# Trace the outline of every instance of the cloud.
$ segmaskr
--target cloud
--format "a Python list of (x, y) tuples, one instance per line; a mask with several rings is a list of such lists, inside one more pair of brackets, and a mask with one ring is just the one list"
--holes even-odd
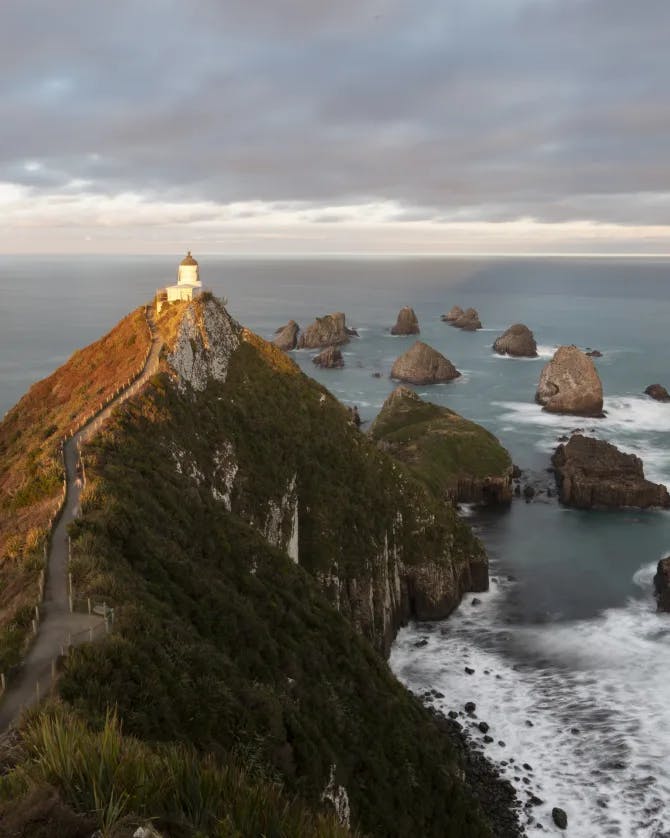
[[(664, 37), (670, 26), (670, 5), (664, 0), (647, 0), (643, 8), (622, 0), (425, 0), (420, 4), (399, 0), (278, 0), (268, 5), (239, 0), (153, 0), (99, 4), (75, 0), (50, 5), (35, 0), (4, 0), (0, 44), (4, 71), (0, 79), (0, 181), (22, 188), (21, 241), (30, 242), (26, 228), (43, 229), (42, 242), (52, 240), (55, 229), (84, 224), (93, 240), (96, 226), (124, 241), (130, 217), (171, 241), (177, 216), (206, 233), (213, 220), (249, 211), (260, 226), (277, 223), (277, 206), (301, 207), (290, 225), (317, 227), (307, 238), (334, 242), (337, 225), (404, 224), (411, 239), (419, 225), (507, 224), (531, 218), (538, 230), (549, 224), (566, 231), (574, 223), (588, 223), (621, 239), (623, 227), (658, 229), (666, 225), (670, 200), (670, 164), (666, 150), (670, 126), (670, 104), (665, 89), (670, 63)], [(368, 214), (378, 206), (392, 207), (393, 219)], [(632, 230), (625, 241), (649, 242)], [(0, 246), (11, 249), (11, 234), (4, 233)]]

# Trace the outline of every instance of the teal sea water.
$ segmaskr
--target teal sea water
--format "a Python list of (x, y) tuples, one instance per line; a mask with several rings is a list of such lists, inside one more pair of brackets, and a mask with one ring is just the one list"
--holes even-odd
[[(474, 699), (495, 741), (487, 746), (475, 730), (472, 736), (518, 788), (523, 803), (531, 792), (545, 802), (530, 809), (529, 833), (538, 821), (551, 833), (550, 807), (560, 805), (569, 815), (568, 835), (583, 838), (670, 835), (670, 616), (656, 614), (651, 580), (657, 560), (670, 552), (670, 516), (664, 512), (579, 512), (562, 509), (554, 499), (541, 495), (532, 503), (516, 502), (504, 513), (465, 511), (487, 545), (492, 563), (492, 589), (473, 607), (468, 597), (455, 615), (443, 624), (409, 626), (400, 633), (390, 660), (395, 673), (414, 690), (436, 688), (446, 696), (435, 703), (447, 711)], [(464, 376), (453, 383), (418, 389), (420, 394), (488, 427), (509, 448), (516, 463), (537, 481), (550, 485), (549, 458), (559, 435), (579, 427), (640, 456), (650, 478), (670, 484), (670, 407), (643, 396), (644, 387), (657, 381), (669, 387), (670, 262), (644, 260), (234, 259), (200, 258), (203, 283), (228, 301), (230, 311), (242, 322), (267, 338), (291, 317), (306, 326), (315, 316), (340, 309), (361, 336), (346, 346), (344, 370), (317, 370), (309, 350), (294, 353), (299, 364), (347, 404), (357, 404), (364, 420), (371, 421), (394, 384), (387, 378), (393, 360), (412, 343), (412, 339), (387, 334), (401, 305), (413, 305), (421, 324), (421, 337), (451, 359)], [(75, 350), (100, 336), (128, 311), (151, 297), (155, 288), (174, 280), (178, 257), (4, 257), (0, 257), (0, 416), (38, 379), (48, 374)], [(605, 419), (588, 420), (549, 416), (532, 402), (540, 370), (558, 345), (566, 342), (603, 351), (597, 365), (605, 387)], [(514, 322), (525, 322), (535, 333), (542, 356), (536, 360), (503, 359), (491, 354), (493, 338)], [(485, 329), (463, 334), (438, 319), (454, 304), (477, 307)]]

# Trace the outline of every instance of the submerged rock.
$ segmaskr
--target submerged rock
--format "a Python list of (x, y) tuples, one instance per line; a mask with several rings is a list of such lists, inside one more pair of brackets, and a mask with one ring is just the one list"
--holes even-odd
[(465, 331), (473, 331), (483, 328), (477, 311), (473, 308), (467, 308), (457, 319), (450, 321), (450, 325)]
[(514, 356), (515, 357), (537, 357), (537, 345), (533, 333), (526, 325), (518, 323), (511, 326), (499, 337), (495, 341), (493, 345), (493, 349), (497, 354)]
[(399, 312), (396, 323), (391, 329), (391, 335), (406, 335), (419, 334), (420, 331), (418, 319), (413, 309), (409, 307), (403, 307)]
[(550, 362), (546, 364), (542, 371), (536, 394), (536, 400), (547, 412), (599, 417), (603, 415), (603, 392), (602, 385), (593, 361), (574, 345), (559, 347)]
[(645, 480), (642, 461), (636, 455), (623, 453), (610, 443), (575, 433), (566, 444), (559, 445), (552, 458), (561, 502), (569, 506), (586, 509), (594, 507), (618, 508), (623, 507), (670, 507), (670, 496), (665, 486)]
[(645, 390), (644, 393), (657, 401), (664, 402), (670, 402), (670, 394), (666, 388), (657, 383), (648, 386)]
[(345, 321), (345, 313), (337, 312), (320, 317), (307, 327), (298, 340), (298, 348), (323, 348), (333, 345), (340, 345), (348, 343), (351, 335), (355, 334), (354, 330), (347, 329)]
[(320, 367), (331, 369), (344, 367), (344, 360), (341, 352), (339, 348), (335, 346), (329, 346), (312, 359), (314, 364)]
[(654, 578), (654, 586), (659, 610), (663, 611), (670, 612), (670, 555), (659, 560), (656, 574)]
[(453, 306), (451, 310), (448, 313), (441, 316), (441, 320), (445, 322), (450, 322), (458, 320), (459, 318), (463, 316), (464, 312), (462, 308), (458, 306)]
[(299, 325), (294, 320), (290, 320), (286, 325), (276, 330), (272, 343), (284, 351), (289, 351), (295, 349), (297, 345), (299, 329)]
[(369, 433), (380, 447), (410, 467), (417, 477), (442, 498), (451, 502), (498, 503), (509, 503), (512, 498), (512, 477), (513, 467), (509, 453), (489, 431), (449, 409), (424, 401), (411, 389), (400, 385), (388, 396)]
[(462, 375), (447, 358), (433, 348), (421, 341), (416, 341), (410, 349), (402, 355), (394, 362), (391, 373), (392, 378), (412, 384), (429, 384), (450, 381)]

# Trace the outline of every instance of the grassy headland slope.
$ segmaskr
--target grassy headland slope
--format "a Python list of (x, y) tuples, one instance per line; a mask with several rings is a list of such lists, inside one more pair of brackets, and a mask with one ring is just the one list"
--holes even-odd
[(370, 430), (371, 437), (387, 452), (410, 467), (413, 473), (437, 495), (452, 500), (467, 502), (510, 502), (512, 497), (512, 463), (509, 453), (489, 431), (449, 409), (424, 401), (412, 390), (401, 385), (388, 397)]
[(323, 388), (303, 375), (286, 355), (237, 325), (217, 301), (208, 296), (194, 304), (171, 307), (159, 323), (167, 339), (163, 369), (140, 396), (125, 403), (84, 452), (88, 479), (80, 517), (73, 530), (73, 572), (76, 591), (101, 596), (115, 608), (115, 631), (102, 641), (73, 651), (60, 682), (60, 695), (92, 728), (103, 728), (109, 707), (115, 707), (126, 733), (146, 742), (183, 742), (223, 763), (235, 759), (281, 781), (288, 792), (318, 809), (334, 798), (341, 814), (350, 809), (352, 826), (368, 834), (391, 836), (485, 836), (490, 831), (462, 781), (456, 755), (421, 704), (394, 679), (383, 656), (399, 624), (413, 615), (429, 617), (449, 613), (465, 589), (487, 585), (487, 561), (481, 545), (453, 511), (350, 424), (345, 409)]
[(35, 384), (0, 423), (0, 671), (16, 662), (25, 628), (29, 623), (36, 600), (37, 578), (43, 566), (43, 551), (49, 523), (60, 503), (64, 475), (59, 446), (64, 435), (77, 428), (94, 408), (109, 397), (130, 377), (135, 375), (151, 343), (150, 335), (143, 307), (126, 317), (104, 337), (84, 349), (76, 351), (68, 361), (51, 375)]

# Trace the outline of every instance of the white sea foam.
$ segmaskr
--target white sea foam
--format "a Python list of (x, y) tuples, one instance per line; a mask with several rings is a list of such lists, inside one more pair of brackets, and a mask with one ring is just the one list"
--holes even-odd
[[(448, 697), (435, 702), (442, 710), (461, 709), (468, 699), (477, 702), (477, 721), (486, 720), (495, 742), (485, 747), (481, 733), (462, 718), (471, 737), (495, 762), (508, 761), (501, 769), (518, 790), (522, 804), (532, 792), (545, 803), (527, 810), (551, 833), (559, 834), (551, 819), (552, 806), (564, 807), (569, 819), (568, 833), (572, 838), (632, 838), (659, 838), (670, 835), (670, 821), (666, 808), (670, 795), (670, 703), (668, 699), (667, 673), (670, 666), (670, 617), (656, 613), (650, 587), (654, 566), (639, 568), (633, 579), (647, 594), (589, 620), (516, 627), (497, 621), (498, 609), (512, 583), (500, 582), (487, 594), (477, 594), (483, 602), (474, 608), (467, 600), (447, 623), (435, 627), (411, 626), (401, 631), (391, 654), (392, 669), (415, 692), (434, 687)], [(428, 644), (418, 649), (414, 646), (419, 636), (428, 636)], [(465, 666), (475, 669), (474, 675), (465, 674)], [(522, 769), (527, 762), (533, 771)]]

